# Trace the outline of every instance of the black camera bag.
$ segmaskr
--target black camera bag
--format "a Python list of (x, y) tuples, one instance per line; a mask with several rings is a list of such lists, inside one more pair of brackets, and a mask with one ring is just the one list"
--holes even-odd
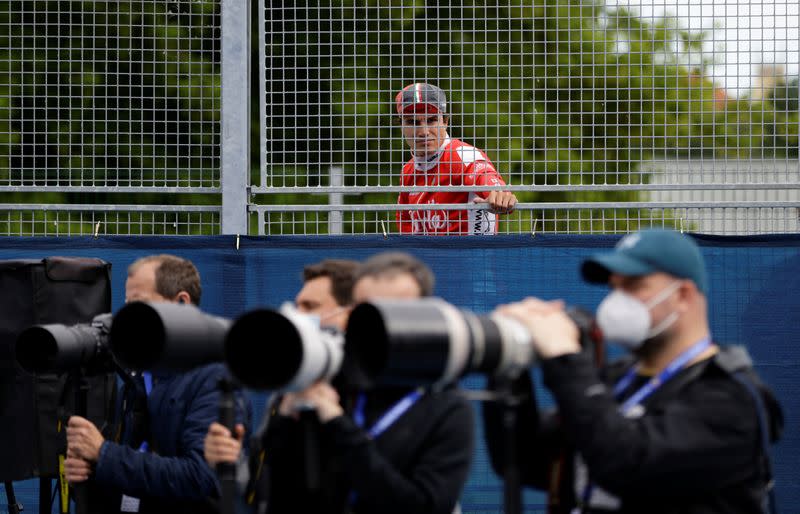
[[(65, 434), (58, 429), (63, 416), (74, 412), (75, 387), (67, 375), (44, 374), (32, 375), (23, 370), (15, 360), (14, 350), (18, 333), (33, 324), (57, 323), (69, 325), (90, 322), (95, 315), (111, 311), (110, 263), (94, 258), (51, 257), (40, 260), (0, 260), (0, 481), (15, 481), (33, 477), (54, 478), (58, 475), (58, 455), (65, 450)], [(87, 400), (87, 417), (98, 426), (110, 431), (108, 420), (114, 406), (115, 374), (89, 377), (89, 392)]]

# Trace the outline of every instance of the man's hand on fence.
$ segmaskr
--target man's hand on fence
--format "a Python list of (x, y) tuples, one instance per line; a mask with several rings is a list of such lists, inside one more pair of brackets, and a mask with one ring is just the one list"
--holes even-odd
[(484, 203), (488, 204), (490, 212), (497, 214), (507, 214), (512, 213), (517, 202), (515, 195), (511, 192), (505, 191), (491, 191), (486, 199), (480, 198), (475, 198), (475, 203)]

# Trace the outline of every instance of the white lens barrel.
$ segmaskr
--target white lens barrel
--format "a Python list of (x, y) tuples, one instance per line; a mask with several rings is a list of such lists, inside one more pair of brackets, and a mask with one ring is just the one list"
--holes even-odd
[(445, 367), (441, 379), (437, 381), (437, 385), (443, 385), (451, 383), (458, 379), (463, 372), (467, 369), (468, 361), (470, 354), (470, 334), (469, 327), (465, 318), (457, 308), (446, 302), (440, 299), (431, 299), (430, 302), (435, 304), (440, 311), (447, 325), (450, 336), (448, 353)]
[(528, 330), (523, 324), (512, 318), (492, 313), (491, 318), (496, 323), (501, 335), (502, 343), (500, 361), (494, 372), (494, 376), (513, 379), (517, 377), (525, 370), (531, 367), (535, 360), (535, 355)]
[(293, 377), (281, 390), (288, 391), (296, 391), (303, 390), (319, 380), (330, 380), (339, 371), (343, 358), (343, 342), (341, 337), (322, 330), (308, 316), (296, 315), (292, 312), (283, 309), (281, 313), (291, 321), (299, 336), (302, 354), (299, 367)]

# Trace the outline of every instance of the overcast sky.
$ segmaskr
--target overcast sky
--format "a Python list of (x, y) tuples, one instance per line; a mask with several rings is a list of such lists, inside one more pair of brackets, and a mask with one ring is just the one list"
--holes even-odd
[(627, 7), (646, 20), (651, 20), (666, 15), (677, 20), (680, 27), (695, 31), (709, 31), (704, 51), (704, 57), (711, 57), (716, 64), (709, 70), (709, 74), (716, 83), (726, 88), (731, 95), (737, 96), (749, 91), (761, 63), (782, 65), (788, 76), (797, 76), (800, 70), (800, 1), (795, 0), (606, 0), (606, 5)]

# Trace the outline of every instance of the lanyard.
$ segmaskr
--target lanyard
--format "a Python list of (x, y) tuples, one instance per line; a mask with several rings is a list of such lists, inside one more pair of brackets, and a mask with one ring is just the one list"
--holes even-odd
[[(619, 406), (619, 410), (623, 415), (629, 412), (651, 395), (662, 385), (669, 380), (682, 369), (692, 360), (709, 348), (712, 344), (710, 338), (706, 338), (697, 342), (673, 359), (661, 373), (651, 379)], [(636, 378), (636, 366), (633, 366), (617, 383), (614, 388), (614, 395), (618, 400), (624, 392)], [(582, 502), (585, 507), (589, 505), (594, 488), (594, 484), (589, 481), (583, 492)]]
[[(374, 439), (384, 432), (406, 412), (411, 408), (422, 395), (422, 391), (417, 389), (412, 391), (403, 397), (381, 416), (367, 432), (370, 438)], [(365, 422), (365, 415), (364, 411), (366, 402), (366, 397), (364, 393), (360, 393), (357, 398), (352, 416), (355, 423), (359, 428), (364, 428)], [(355, 491), (351, 491), (348, 500), (350, 506), (354, 505), (359, 495)]]
[[(698, 341), (671, 361), (663, 371), (646, 383), (638, 390), (621, 404), (619, 411), (624, 414), (628, 412), (634, 407), (641, 404), (645, 399), (651, 395), (662, 385), (669, 380), (677, 373), (688, 363), (709, 348), (711, 344), (711, 340), (708, 338)], [(628, 388), (635, 378), (636, 374), (636, 367), (634, 366), (618, 381), (614, 388), (614, 396), (619, 399), (623, 392)]]
[(146, 395), (148, 398), (151, 393), (153, 386), (153, 380), (152, 373), (147, 371), (143, 371), (141, 375), (143, 379), (145, 390)]
[[(153, 386), (153, 378), (151, 373), (147, 371), (143, 371), (141, 375), (143, 380), (145, 389), (146, 397), (150, 396)], [(143, 441), (139, 449), (140, 452), (145, 453), (148, 451), (149, 447), (147, 441)]]
[[(403, 397), (379, 418), (371, 428), (367, 431), (369, 436), (374, 439), (384, 432), (404, 414), (422, 395), (421, 390), (414, 390)], [(365, 421), (365, 417), (364, 410), (366, 402), (366, 396), (362, 393), (358, 396), (353, 413), (353, 419), (357, 426), (364, 429)]]

